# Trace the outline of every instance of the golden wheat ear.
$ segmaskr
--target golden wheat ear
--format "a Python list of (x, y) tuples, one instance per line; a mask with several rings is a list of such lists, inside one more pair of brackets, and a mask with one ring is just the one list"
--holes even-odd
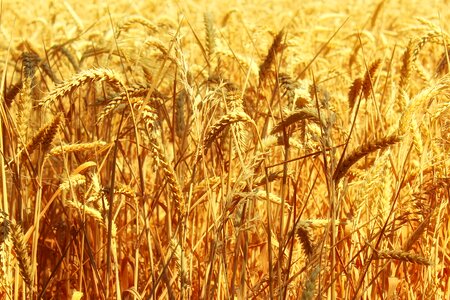
[(228, 125), (239, 122), (248, 122), (253, 123), (253, 121), (250, 116), (249, 116), (242, 110), (237, 110), (229, 113), (220, 118), (218, 121), (209, 128), (205, 136), (202, 147), (203, 152), (207, 151), (211, 145), (225, 129)]
[(14, 221), (10, 222), (11, 238), (18, 263), (21, 277), (28, 286), (31, 286), (32, 282), (32, 272), (31, 261), (27, 244), (24, 235), (22, 227)]
[(383, 259), (398, 260), (411, 263), (424, 265), (427, 266), (431, 266), (432, 262), (428, 259), (424, 257), (417, 254), (401, 250), (381, 250), (375, 252), (374, 259)]
[(185, 199), (180, 185), (173, 168), (162, 149), (163, 149), (160, 145), (160, 143), (153, 132), (151, 137), (150, 135), (150, 145), (156, 161), (159, 166), (162, 170), (164, 174), (166, 179), (174, 201), (176, 205), (177, 212), (182, 219), (185, 215)]
[(312, 255), (313, 253), (314, 247), (312, 238), (311, 227), (308, 222), (301, 221), (300, 220), (296, 226), (295, 231), (295, 232), (298, 237), (303, 249), (305, 253), (308, 257)]
[(266, 56), (263, 62), (259, 67), (259, 79), (260, 83), (264, 82), (268, 76), (270, 72), (271, 67), (275, 60), (275, 55), (280, 52), (283, 48), (283, 46), (282, 41), (285, 33), (283, 29), (278, 32), (278, 33), (274, 38), (271, 47), (270, 47)]
[(58, 128), (63, 121), (63, 115), (64, 114), (60, 113), (55, 116), (51, 122), (43, 127), (37, 132), (26, 146), (19, 154), (20, 162), (22, 159), (25, 155), (31, 155), (34, 151), (40, 147), (45, 154), (50, 146), (57, 132)]
[(367, 99), (373, 90), (373, 85), (375, 76), (377, 71), (381, 64), (381, 60), (379, 59), (378, 59), (371, 64), (365, 74), (364, 78), (362, 82), (362, 93), (364, 98)]
[(327, 121), (324, 117), (324, 115), (319, 115), (316, 108), (303, 108), (294, 111), (287, 116), (284, 120), (275, 125), (271, 132), (271, 134), (282, 132), (283, 129), (290, 125), (303, 120), (310, 120), (317, 124), (323, 128), (327, 127)]
[(389, 135), (380, 139), (376, 139), (363, 144), (357, 148), (352, 152), (344, 159), (340, 161), (333, 175), (333, 180), (338, 181), (347, 173), (351, 166), (352, 166), (362, 158), (373, 152), (380, 149), (384, 149), (399, 142), (402, 138), (394, 133), (393, 135)]
[(59, 85), (50, 92), (38, 105), (43, 106), (49, 105), (54, 102), (74, 92), (76, 89), (85, 84), (95, 82), (106, 82), (111, 85), (119, 88), (126, 92), (126, 87), (121, 78), (115, 71), (109, 69), (103, 68), (96, 68), (83, 71), (75, 75), (70, 79), (66, 81)]

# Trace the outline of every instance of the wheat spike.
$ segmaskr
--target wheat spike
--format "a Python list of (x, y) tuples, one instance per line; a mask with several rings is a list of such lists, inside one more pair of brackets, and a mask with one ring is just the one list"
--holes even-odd
[(314, 248), (313, 242), (312, 239), (312, 229), (310, 225), (310, 222), (300, 221), (299, 221), (296, 226), (295, 231), (296, 235), (297, 235), (305, 253), (308, 257), (312, 255)]
[[(100, 114), (99, 114), (97, 122), (101, 122), (102, 120), (113, 112), (117, 110), (121, 111), (120, 107), (124, 108), (128, 107), (128, 103), (127, 99), (130, 99), (130, 103), (133, 104), (137, 103), (138, 105), (142, 105), (143, 101), (146, 97), (149, 92), (150, 92), (151, 88), (147, 87), (138, 86), (134, 87), (128, 87), (126, 92), (122, 92), (117, 96), (113, 97), (105, 106)], [(156, 90), (153, 90), (149, 100), (149, 104), (155, 108), (161, 104), (161, 100), (165, 99), (165, 96)]]
[(429, 226), (432, 215), (433, 214), (429, 214), (421, 223), (415, 230), (408, 239), (405, 244), (403, 248), (404, 251), (409, 251), (417, 240), (419, 239), (428, 227), (428, 224)]
[(362, 82), (362, 89), (361, 87), (362, 93), (364, 98), (367, 99), (373, 89), (373, 84), (375, 76), (376, 73), (382, 61), (378, 59), (370, 65), (370, 66), (366, 72), (364, 78)]
[(134, 199), (135, 199), (135, 193), (131, 187), (127, 185), (122, 184), (118, 184), (116, 188), (114, 189), (114, 193), (119, 195), (123, 195), (129, 198)]
[(315, 267), (310, 271), (306, 280), (304, 290), (303, 288), (302, 294), (300, 299), (303, 300), (310, 300), (314, 299), (314, 295), (316, 288), (316, 281), (320, 272), (320, 268), (319, 267)]
[(124, 91), (126, 91), (126, 87), (121, 78), (113, 71), (108, 69), (102, 68), (96, 68), (83, 71), (75, 75), (70, 79), (66, 81), (59, 85), (50, 92), (40, 103), (41, 106), (50, 104), (72, 93), (79, 87), (84, 84), (88, 83), (97, 82), (106, 82), (112, 85), (120, 88)]
[(61, 183), (59, 187), (61, 190), (68, 191), (72, 188), (74, 188), (81, 185), (86, 183), (86, 178), (84, 175), (80, 174), (72, 174), (74, 175), (70, 175), (68, 179)]
[(206, 38), (206, 47), (209, 61), (210, 60), (211, 61), (215, 51), (216, 42), (215, 41), (215, 33), (214, 26), (213, 17), (211, 13), (205, 13), (204, 15), (204, 19)]
[(19, 266), (20, 273), (25, 283), (30, 287), (32, 283), (32, 273), (31, 262), (28, 248), (27, 244), (25, 240), (24, 234), (21, 226), (17, 224), (13, 221), (10, 225), (11, 233), (11, 237), (13, 244), (13, 246)]
[(139, 24), (146, 28), (149, 32), (149, 33), (156, 32), (158, 31), (158, 27), (149, 20), (147, 18), (137, 15), (133, 15), (135, 16), (130, 16), (123, 20), (119, 26), (118, 30), (117, 31), (117, 37), (119, 37), (122, 31), (123, 32), (128, 30), (135, 24)]
[(150, 141), (150, 145), (156, 160), (158, 164), (162, 170), (164, 174), (166, 179), (174, 201), (176, 205), (176, 209), (182, 219), (185, 215), (185, 202), (183, 193), (173, 168), (168, 161), (165, 154), (160, 146), (158, 141), (155, 136), (151, 136)]
[(51, 157), (52, 156), (59, 156), (65, 154), (85, 152), (89, 152), (92, 151), (97, 152), (101, 152), (108, 148), (109, 144), (103, 141), (96, 141), (87, 143), (68, 144), (56, 146), (51, 149), (47, 155), (47, 156)]
[[(236, 139), (236, 144), (233, 145), (241, 152), (245, 152), (248, 148), (248, 133), (243, 123), (241, 122), (238, 122), (231, 124), (231, 131)], [(241, 92), (239, 91), (237, 87), (232, 84), (226, 84), (226, 98), (227, 104), (231, 111), (243, 111), (243, 100), (241, 96)]]
[(208, 150), (212, 143), (221, 133), (228, 125), (239, 122), (248, 122), (253, 123), (253, 121), (244, 111), (240, 110), (236, 110), (229, 113), (225, 115), (221, 118), (213, 125), (209, 128), (205, 136), (202, 148), (204, 152)]
[[(405, 90), (407, 89), (411, 74), (412, 67), (412, 63), (413, 47), (414, 44), (412, 40), (410, 40), (405, 51), (402, 56), (402, 65), (400, 73), (399, 90)], [(404, 107), (400, 107), (401, 111), (405, 108)]]
[(321, 112), (320, 119), (316, 108), (307, 107), (307, 108), (298, 109), (293, 111), (287, 116), (282, 121), (275, 125), (271, 132), (273, 134), (280, 132), (286, 127), (299, 121), (306, 120), (310, 120), (322, 127), (325, 128), (327, 124), (327, 122), (324, 116), (324, 112)]
[[(81, 212), (97, 221), (98, 223), (106, 229), (108, 228), (108, 223), (100, 211), (94, 208), (74, 200), (66, 200), (64, 203), (68, 206), (78, 210)], [(117, 227), (115, 223), (116, 222), (112, 222), (112, 227), (111, 232), (114, 239), (117, 237)]]
[(352, 111), (357, 99), (361, 92), (363, 84), (363, 82), (361, 78), (358, 78), (353, 81), (353, 82), (348, 94), (348, 102), (350, 111)]
[(276, 36), (274, 38), (271, 47), (270, 47), (266, 56), (263, 62), (259, 67), (259, 78), (260, 82), (264, 82), (268, 75), (270, 71), (270, 69), (275, 60), (275, 55), (282, 50), (282, 41), (284, 34), (284, 30), (280, 30)]
[(16, 122), (19, 136), (22, 140), (25, 145), (27, 141), (27, 135), (29, 124), (29, 120), (32, 109), (32, 87), (36, 70), (36, 67), (39, 61), (39, 57), (33, 53), (26, 52), (22, 54), (23, 69), (22, 73), (23, 73), (22, 87), (20, 91), (20, 96), (17, 102), (16, 101), (17, 107)]
[(33, 137), (23, 150), (19, 154), (20, 159), (26, 154), (30, 155), (40, 146), (44, 154), (48, 149), (56, 134), (59, 126), (63, 121), (63, 113), (58, 113), (51, 122), (40, 129)]
[(389, 135), (380, 139), (376, 139), (363, 144), (357, 148), (352, 152), (344, 159), (339, 163), (333, 175), (333, 179), (337, 182), (345, 175), (352, 165), (353, 165), (362, 158), (371, 153), (377, 150), (385, 148), (389, 146), (398, 143), (401, 139), (399, 135), (393, 134), (394, 135)]
[(436, 84), (427, 88), (423, 89), (416, 95), (412, 98), (402, 115), (399, 121), (399, 126), (398, 134), (403, 135), (407, 133), (411, 125), (412, 119), (415, 113), (421, 108), (425, 107), (438, 95), (444, 92), (448, 92), (449, 88), (449, 76), (445, 76), (439, 80)]
[(380, 250), (375, 253), (374, 258), (375, 259), (391, 259), (403, 261), (418, 264), (429, 266), (432, 265), (432, 262), (426, 258), (416, 254), (409, 252), (401, 250)]

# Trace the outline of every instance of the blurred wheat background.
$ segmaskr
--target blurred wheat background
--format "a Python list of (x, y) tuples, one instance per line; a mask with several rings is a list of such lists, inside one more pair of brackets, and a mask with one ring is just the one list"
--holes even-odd
[(1, 1), (0, 6), (1, 95), (0, 100), (0, 299), (450, 299), (449, 223), (450, 77), (448, 73), (449, 16), (448, 1), (165, 1)]

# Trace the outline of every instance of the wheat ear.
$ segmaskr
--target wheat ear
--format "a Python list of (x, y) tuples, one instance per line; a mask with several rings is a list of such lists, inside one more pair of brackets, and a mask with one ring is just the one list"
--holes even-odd
[(362, 158), (371, 153), (377, 150), (382, 149), (394, 144), (398, 143), (400, 140), (400, 136), (393, 134), (394, 135), (389, 135), (380, 139), (376, 139), (363, 144), (357, 148), (352, 152), (344, 159), (339, 163), (333, 175), (333, 179), (337, 182), (345, 175), (352, 165), (353, 165)]
[(218, 121), (209, 128), (205, 137), (202, 148), (203, 152), (206, 152), (209, 148), (214, 140), (218, 139), (217, 138), (228, 125), (239, 122), (248, 122), (253, 123), (253, 120), (242, 110), (237, 110), (229, 113), (220, 118)]
[(27, 133), (29, 125), (29, 119), (32, 109), (32, 85), (36, 69), (37, 63), (39, 62), (39, 58), (36, 54), (27, 52), (22, 54), (23, 70), (22, 75), (23, 73), (22, 87), (18, 101), (16, 102), (17, 106), (17, 110), (16, 121), (19, 136), (22, 140), (24, 144), (27, 142)]
[(398, 131), (399, 135), (403, 135), (407, 133), (411, 125), (412, 119), (415, 113), (421, 108), (425, 107), (438, 95), (449, 90), (449, 76), (445, 76), (437, 83), (430, 87), (423, 89), (415, 96), (411, 100), (402, 115), (399, 122), (399, 129)]
[(303, 221), (299, 221), (296, 226), (295, 231), (295, 232), (298, 237), (300, 242), (305, 253), (308, 257), (312, 255), (314, 247), (312, 237), (312, 229), (310, 225), (312, 223)]
[(370, 65), (370, 66), (366, 72), (364, 78), (362, 82), (362, 91), (363, 97), (367, 99), (373, 89), (373, 80), (378, 69), (382, 61), (378, 59)]
[(163, 172), (167, 181), (170, 190), (172, 194), (172, 197), (176, 205), (176, 209), (179, 214), (181, 218), (185, 216), (185, 202), (181, 187), (178, 181), (173, 168), (168, 161), (164, 153), (161, 148), (157, 139), (154, 135), (150, 137), (150, 145), (156, 160)]
[[(126, 92), (122, 92), (117, 96), (111, 99), (105, 106), (100, 114), (99, 114), (97, 122), (101, 122), (102, 120), (120, 107), (125, 107), (129, 105), (127, 99), (130, 99), (131, 104), (137, 103), (138, 105), (142, 105), (144, 99), (150, 91), (150, 88), (146, 87), (128, 87)], [(161, 100), (165, 99), (165, 96), (159, 92), (153, 89), (150, 99), (150, 103), (154, 108), (161, 104)]]
[(30, 287), (32, 283), (32, 273), (31, 262), (28, 248), (27, 244), (25, 240), (24, 234), (21, 226), (13, 221), (10, 223), (11, 237), (13, 244), (14, 251), (16, 252), (16, 256), (19, 266), (20, 273), (25, 283)]
[(216, 38), (215, 33), (214, 26), (213, 17), (211, 13), (205, 13), (204, 15), (204, 19), (206, 38), (206, 48), (208, 56), (208, 60), (211, 61), (215, 51), (216, 42), (215, 39)]
[(408, 85), (411, 74), (412, 68), (413, 50), (413, 41), (411, 40), (408, 44), (402, 56), (402, 65), (400, 73), (399, 90), (406, 90)]
[(134, 24), (139, 24), (145, 27), (150, 32), (156, 32), (158, 31), (158, 27), (149, 20), (147, 18), (137, 15), (133, 16), (129, 16), (124, 20), (122, 22), (118, 27), (116, 36), (119, 37), (121, 33), (121, 32), (129, 30)]
[(403, 261), (418, 264), (429, 266), (432, 265), (432, 262), (426, 258), (419, 255), (401, 250), (380, 250), (375, 253), (374, 258), (375, 259), (391, 259)]
[(75, 75), (70, 79), (66, 81), (59, 85), (50, 92), (40, 103), (41, 106), (50, 104), (72, 93), (79, 87), (86, 83), (99, 82), (106, 82), (113, 86), (118, 87), (126, 91), (126, 87), (122, 80), (117, 73), (112, 70), (107, 69), (103, 68), (96, 68), (83, 71)]
[(310, 271), (306, 280), (304, 290), (303, 288), (302, 294), (300, 299), (303, 300), (310, 300), (315, 299), (314, 296), (316, 288), (316, 283), (318, 276), (320, 273), (320, 268), (317, 266)]
[(274, 62), (276, 53), (280, 52), (282, 49), (282, 41), (284, 34), (284, 30), (280, 30), (276, 36), (274, 38), (271, 47), (270, 47), (266, 56), (263, 62), (259, 67), (259, 78), (260, 82), (263, 82), (267, 77), (270, 71), (271, 66)]
[(44, 153), (47, 151), (57, 132), (58, 127), (62, 123), (63, 119), (63, 113), (58, 113), (51, 122), (40, 129), (33, 137), (23, 150), (19, 154), (20, 159), (26, 154), (30, 155), (40, 146)]
[(317, 124), (323, 128), (325, 128), (327, 123), (326, 119), (325, 119), (323, 114), (321, 114), (320, 119), (316, 108), (307, 107), (309, 108), (303, 108), (292, 112), (286, 117), (282, 121), (275, 125), (270, 134), (281, 132), (285, 128), (290, 125), (296, 122), (303, 120), (310, 120)]
[(65, 154), (75, 153), (88, 152), (95, 151), (93, 152), (98, 152), (102, 151), (109, 146), (108, 145), (107, 143), (103, 141), (93, 141), (95, 142), (83, 143), (72, 144), (60, 145), (55, 147), (51, 149), (47, 155), (48, 156), (59, 156)]
[(353, 81), (352, 85), (349, 90), (348, 95), (348, 102), (350, 111), (352, 111), (353, 108), (357, 100), (357, 98), (360, 94), (362, 89), (363, 83), (362, 79), (360, 78), (358, 78)]

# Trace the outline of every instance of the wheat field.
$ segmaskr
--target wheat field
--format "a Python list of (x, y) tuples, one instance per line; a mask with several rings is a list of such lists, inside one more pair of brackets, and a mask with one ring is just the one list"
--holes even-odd
[(443, 1), (286, 1), (141, 1), (5, 1), (0, 2), (1, 97), (0, 114), (0, 299), (446, 299), (450, 299), (450, 168), (450, 94), (449, 55), (450, 32), (448, 2)]

